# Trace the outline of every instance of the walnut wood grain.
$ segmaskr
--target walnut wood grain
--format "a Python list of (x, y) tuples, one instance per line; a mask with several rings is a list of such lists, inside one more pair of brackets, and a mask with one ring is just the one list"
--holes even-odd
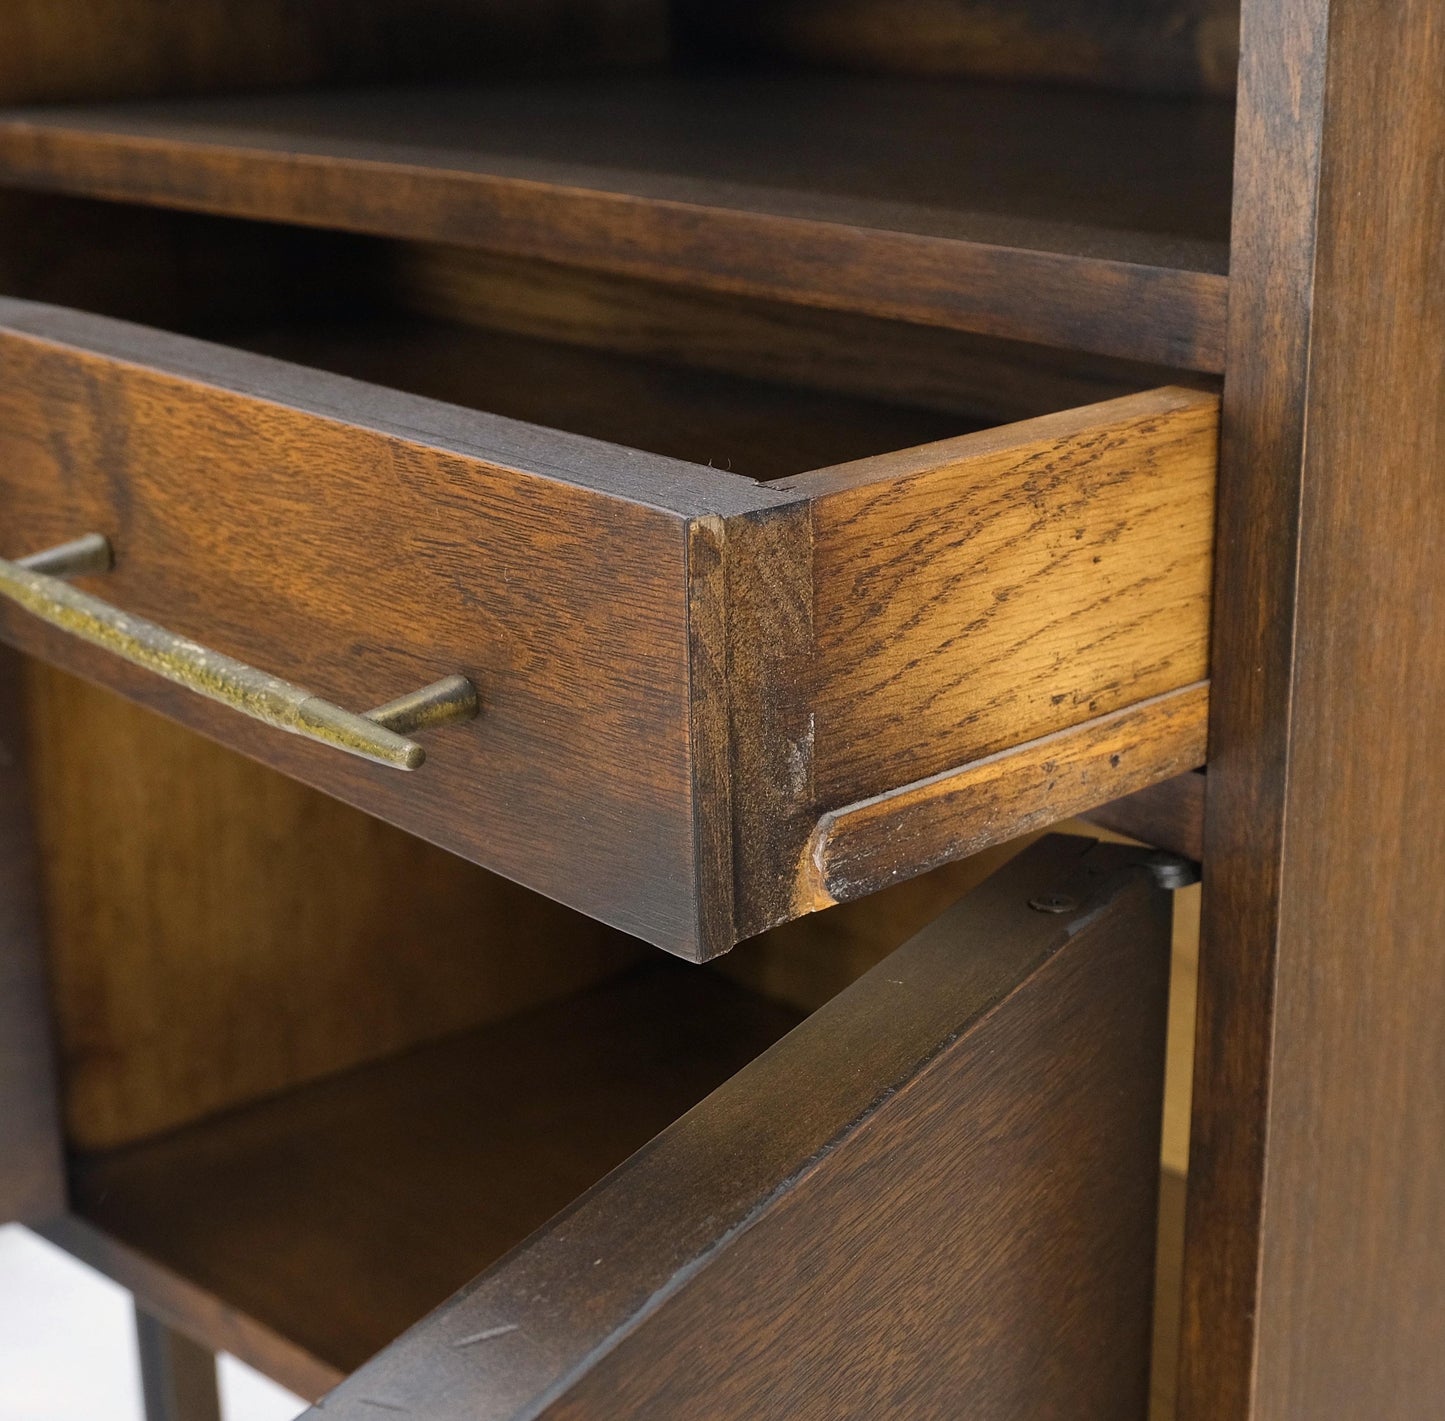
[[(1114, 1418), (1142, 1414), (1146, 1403), (1169, 904), (1124, 850), (1056, 837), (1033, 849), (785, 1038), (558, 1219), (329, 1396), (319, 1417), (369, 1417), (384, 1406), (437, 1421), (548, 1417), (933, 1417), (950, 1413)], [(1034, 913), (1027, 900), (1046, 891), (1073, 893), (1082, 906), (1072, 917)]]
[(966, 74), (995, 78), (1132, 88), (1171, 93), (1233, 94), (1238, 56), (1239, 0), (1150, 0), (1146, 3), (1100, 5), (1096, 0), (852, 0), (842, 4), (819, 0), (674, 0), (677, 43), (715, 61), (721, 55), (923, 75)]
[(666, 52), (666, 16), (661, 0), (590, 0), (584, 5), (555, 0), (476, 4), (471, 0), (310, 0), (300, 7), (285, 0), (250, 0), (240, 7), (225, 0), (189, 0), (180, 6), (164, 0), (7, 0), (0, 12), (0, 101), (11, 103), (98, 99), (496, 72), (538, 67), (550, 69), (655, 61)]
[(1098, 796), (1134, 782), (1154, 783), (1204, 758), (1209, 696), (1207, 683), (1198, 683), (867, 800), (825, 813), (813, 833), (801, 867), (797, 891), (802, 901), (821, 908), (871, 894), (896, 882), (1088, 809)]
[[(208, 1345), (225, 1346), (240, 1314), (262, 1362), (271, 1352), (260, 1329), (285, 1340), (302, 1358), (348, 1373), (554, 1215), (795, 1025), (799, 1014), (695, 969), (657, 958), (627, 978), (127, 1149), (82, 1157), (73, 1168), (73, 1207), (90, 1228), (190, 1287), (162, 1291), (162, 1306), (182, 1329)], [(153, 1280), (132, 1262), (130, 1276), (146, 1288)], [(301, 1381), (326, 1381), (314, 1365)]]
[(1313, 0), (1246, 0), (1220, 509), (1199, 1037), (1190, 1179), (1181, 1414), (1188, 1421), (1425, 1416), (1439, 1411), (1445, 1381), (1445, 1176), (1434, 1165), (1445, 1153), (1445, 981), (1438, 950), (1445, 933), (1445, 761), (1439, 736), (1445, 685), (1445, 585), (1439, 566), (1445, 519), (1445, 290), (1440, 239), (1445, 226), (1445, 31), (1437, 4), (1413, 0), (1386, 9)]
[(856, 76), (656, 77), (547, 84), (273, 95), (88, 109), (12, 110), (0, 119), (0, 177), (22, 185), (252, 217), (474, 246), (719, 290), (881, 316), (1191, 369), (1222, 369), (1231, 114), (1228, 106), (947, 82), (929, 85)]
[(42, 883), (47, 908), (49, 973), (69, 1141), (82, 1149), (111, 1148), (582, 989), (634, 963), (642, 946), (98, 689), (34, 663), (28, 670)]
[(55, 1066), (43, 966), (44, 945), (37, 877), (39, 864), (30, 809), (19, 656), (0, 645), (0, 1220), (36, 1221), (57, 1213), (64, 1205), (60, 1120), (54, 1077)]
[(1198, 862), (1203, 858), (1206, 775), (1199, 771), (1193, 771), (1160, 782), (1088, 811), (1086, 818), (1092, 823)]

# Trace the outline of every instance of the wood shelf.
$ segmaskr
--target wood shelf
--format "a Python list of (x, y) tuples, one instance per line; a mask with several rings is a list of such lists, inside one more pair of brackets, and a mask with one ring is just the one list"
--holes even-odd
[(582, 81), (255, 95), (231, 98), (7, 111), (0, 115), (0, 181), (111, 198), (480, 247), (673, 282), (871, 314), (1209, 372), (1222, 369), (1232, 138), (1230, 104), (962, 81), (784, 74), (616, 77)]
[(798, 1023), (803, 1016), (709, 973), (660, 961), (592, 991), (491, 1026), (234, 1111), (151, 1142), (74, 1161), (71, 1219), (51, 1233), (55, 1240), (115, 1276), (192, 1333), (313, 1394), (352, 1370), (559, 1211)]

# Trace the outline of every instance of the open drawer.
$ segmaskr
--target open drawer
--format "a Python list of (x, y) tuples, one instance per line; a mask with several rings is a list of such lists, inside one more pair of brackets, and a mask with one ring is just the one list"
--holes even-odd
[(133, 1289), (147, 1311), (213, 1348), (230, 1350), (314, 1399), (327, 1391), (326, 1418), (398, 1413), (426, 1421), (499, 1421), (503, 1418), (1068, 1416), (1083, 1421), (1145, 1415), (1171, 904), (1141, 851), (1056, 835), (1036, 843), (810, 1016), (707, 971), (651, 957), (575, 996), (120, 1148), (71, 1156), (69, 1215), (44, 1226), (49, 1236)]
[[(56, 307), (3, 299), (0, 318), (0, 636), (26, 652), (103, 683), (380, 817), (679, 955), (705, 960), (755, 932), (1202, 763), (1217, 398), (1170, 387), (768, 481), (487, 413), (253, 353)], [(321, 745), (235, 713), (178, 682), (257, 707), (209, 652), (261, 670), (348, 712), (364, 712), (447, 677), (466, 677), (480, 700), (477, 718), (418, 732), (426, 762), (412, 774), (347, 753), (349, 729)], [(96, 644), (135, 624), (97, 613), (18, 560), (90, 533), (109, 540), (114, 569), (72, 585), (175, 635), (133, 664)], [(349, 336), (349, 356), (319, 362), (366, 373), (448, 363), (446, 347), (410, 347), (393, 335)], [(309, 360), (305, 340), (252, 342)]]

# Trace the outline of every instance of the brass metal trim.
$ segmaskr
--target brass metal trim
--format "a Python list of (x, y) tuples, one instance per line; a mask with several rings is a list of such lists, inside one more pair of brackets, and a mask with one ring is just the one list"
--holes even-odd
[(110, 543), (102, 535), (92, 534), (19, 561), (0, 560), (0, 595), (45, 623), (176, 684), (277, 729), (293, 733), (378, 764), (409, 771), (424, 764), (426, 751), (404, 732), (475, 717), (478, 711), (477, 691), (468, 680), (456, 675), (384, 706), (367, 716), (347, 711), (291, 683), (235, 660), (69, 586), (62, 578), (108, 571), (115, 564)]

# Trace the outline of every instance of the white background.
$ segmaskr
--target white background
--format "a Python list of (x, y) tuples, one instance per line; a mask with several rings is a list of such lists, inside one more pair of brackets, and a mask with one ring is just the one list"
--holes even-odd
[[(13, 1225), (0, 1228), (0, 1421), (142, 1421), (130, 1294), (27, 1231)], [(230, 1357), (220, 1359), (223, 1421), (290, 1421), (306, 1408), (303, 1402)]]

